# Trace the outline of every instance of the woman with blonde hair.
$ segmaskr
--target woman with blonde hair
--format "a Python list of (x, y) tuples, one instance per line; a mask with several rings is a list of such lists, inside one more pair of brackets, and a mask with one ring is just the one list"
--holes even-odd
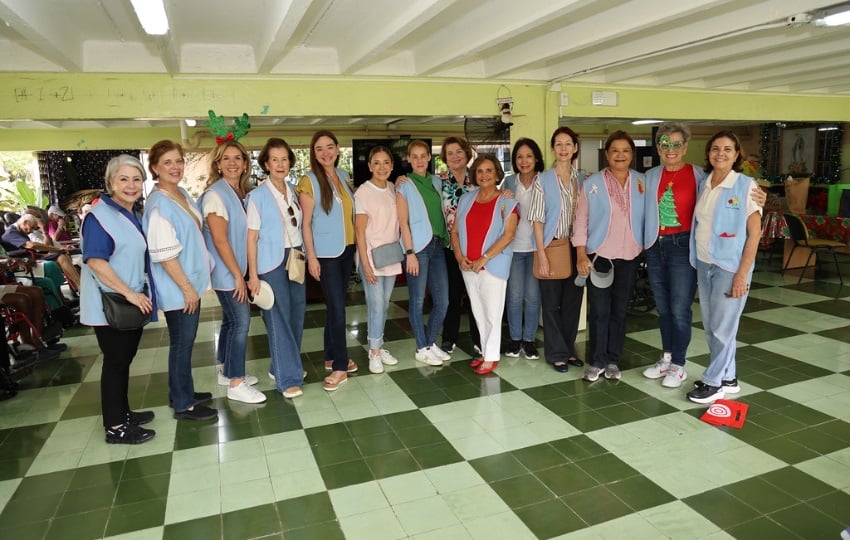
[(247, 270), (247, 221), (243, 201), (250, 187), (250, 155), (242, 144), (234, 140), (225, 140), (211, 152), (207, 189), (199, 199), (204, 219), (203, 233), (207, 248), (214, 261), (211, 281), (222, 308), (223, 316), (217, 350), (217, 360), (220, 365), (218, 373), (218, 385), (227, 386), (227, 399), (249, 403), (259, 403), (266, 401), (266, 396), (252, 386), (259, 381), (255, 376), (247, 375), (245, 369), (247, 338), (250, 320), (250, 311), (247, 286), (244, 277)]

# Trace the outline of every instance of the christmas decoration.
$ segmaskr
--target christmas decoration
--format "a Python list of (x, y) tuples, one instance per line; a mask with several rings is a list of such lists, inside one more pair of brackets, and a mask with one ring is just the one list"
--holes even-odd
[(678, 215), (672, 189), (673, 183), (670, 182), (661, 197), (658, 204), (659, 210), (659, 221), (662, 228), (667, 227), (680, 227), (681, 225), (678, 219)]
[(219, 145), (226, 141), (233, 140), (237, 141), (246, 134), (251, 127), (248, 116), (245, 112), (240, 118), (234, 118), (234, 127), (228, 127), (224, 125), (224, 117), (216, 115), (213, 110), (208, 110), (209, 120), (204, 123), (209, 127), (211, 133), (215, 136), (216, 142)]

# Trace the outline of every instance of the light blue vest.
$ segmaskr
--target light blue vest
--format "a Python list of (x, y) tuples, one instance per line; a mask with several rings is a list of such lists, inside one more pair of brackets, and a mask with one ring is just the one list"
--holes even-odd
[[(210, 288), (210, 259), (201, 230), (195, 219), (191, 216), (177, 203), (159, 190), (155, 189), (149, 194), (142, 223), (145, 233), (149, 235), (151, 209), (156, 208), (161, 216), (173, 226), (182, 248), (176, 259), (199, 296)], [(185, 308), (184, 296), (179, 286), (164, 269), (162, 263), (151, 262), (160, 310), (167, 311)], [(198, 210), (197, 204), (183, 188), (179, 188), (191, 206)]]
[[(200, 207), (203, 208), (203, 201), (210, 191), (217, 193), (226, 208), (228, 215), (227, 238), (243, 277), (247, 269), (247, 218), (243, 204), (234, 191), (224, 179), (219, 179), (202, 194), (198, 202)], [(204, 220), (203, 234), (207, 249), (213, 259), (214, 264), (211, 275), (212, 287), (217, 290), (227, 291), (235, 289), (235, 279), (219, 254), (216, 248), (207, 222)]]
[[(646, 194), (645, 201), (646, 205), (644, 227), (644, 249), (650, 248), (657, 240), (659, 233), (659, 220), (658, 199), (657, 195), (658, 191), (663, 169), (663, 164), (646, 171)], [(706, 174), (702, 168), (689, 164), (685, 165), (692, 167), (696, 184), (696, 191), (698, 192), (706, 177)]]
[[(104, 230), (113, 240), (115, 248), (109, 259), (109, 264), (119, 278), (134, 291), (141, 292), (146, 282), (145, 272), (147, 247), (145, 238), (134, 223), (104, 200), (92, 207), (85, 219), (96, 219)], [(81, 272), (80, 315), (80, 323), (91, 326), (104, 326), (108, 324), (104, 315), (99, 285), (104, 292), (116, 292), (97, 280), (89, 265), (84, 263)]]
[[(490, 226), (485, 237), (482, 254), (494, 244), (504, 234), (506, 218), (510, 216), (517, 204), (516, 200), (512, 198), (499, 198), (495, 206)], [(466, 220), (476, 198), (476, 192), (471, 192), (462, 195), (458, 203), (455, 225), (458, 229), (460, 244), (462, 253), (467, 253), (467, 235)], [(498, 278), (505, 279), (509, 277), (512, 255), (512, 244), (510, 244), (496, 256), (489, 259), (486, 265), (486, 270)]]
[[(409, 181), (396, 186), (397, 192), (403, 196), (407, 204), (408, 210), (408, 223), (410, 228), (413, 241), (413, 248), (414, 252), (418, 252), (425, 248), (434, 236), (434, 233), (424, 201), (416, 186), (415, 182)], [(431, 175), (432, 184), (439, 195), (441, 192), (442, 187), (441, 180), (436, 175)], [(402, 244), (402, 248), (406, 247)]]
[[(311, 181), (315, 203), (312, 214), (312, 231), (314, 248), (317, 258), (333, 258), (339, 256), (345, 248), (344, 220), (342, 205), (335, 195), (332, 201), (332, 206), (329, 214), (324, 211), (321, 204), (321, 192), (316, 175), (312, 172), (308, 172), (307, 175)], [(354, 198), (348, 183), (348, 173), (337, 167), (336, 172), (342, 184), (350, 197), (353, 205)]]
[[(557, 175), (553, 169), (549, 169), (539, 174), (538, 180), (543, 188), (545, 206), (544, 211), (545, 222), (543, 224), (543, 234), (544, 246), (548, 246), (554, 238), (554, 236), (560, 216), (561, 207), (564, 202), (561, 197), (560, 182)], [(533, 245), (537, 250), (536, 237), (532, 236), (532, 241)], [(574, 196), (578, 196), (577, 192)]]
[[(582, 187), (588, 200), (588, 235), (586, 249), (586, 253), (593, 253), (597, 251), (607, 236), (611, 219), (610, 199), (602, 171), (593, 174), (585, 181)], [(644, 217), (646, 204), (644, 199), (646, 190), (644, 175), (630, 168), (630, 206), (631, 214), (630, 218), (633, 235), (638, 246), (643, 246)]]
[[(739, 174), (733, 188), (721, 188), (723, 192), (719, 195), (713, 216), (711, 236), (709, 243), (709, 255), (712, 260), (708, 261), (729, 272), (737, 272), (739, 267), (747, 237), (747, 222), (749, 215), (747, 211), (752, 178), (739, 173), (732, 172), (729, 174)], [(690, 261), (692, 266), (696, 267), (696, 244), (695, 235), (691, 233), (690, 244)], [(692, 224), (692, 231), (695, 231), (699, 224), (695, 212)], [(703, 182), (700, 186), (700, 192), (710, 188)]]
[[(300, 247), (288, 245), (290, 241), (286, 231), (286, 221), (290, 217), (282, 214), (274, 193), (274, 187), (268, 180), (248, 195), (246, 201), (246, 207), (248, 201), (253, 202), (260, 216), (261, 222), (257, 244), (257, 274), (265, 274), (279, 267), (284, 262), (285, 247)], [(297, 200), (291, 188), (286, 184), (288, 195), (292, 200)]]

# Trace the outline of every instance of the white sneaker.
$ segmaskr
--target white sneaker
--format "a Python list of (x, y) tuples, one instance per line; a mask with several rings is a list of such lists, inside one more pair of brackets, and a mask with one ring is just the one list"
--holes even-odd
[(227, 397), (232, 400), (247, 403), (260, 403), (265, 402), (267, 398), (263, 393), (249, 385), (246, 378), (245, 380), (235, 387), (228, 387), (227, 392)]
[[(223, 386), (229, 386), (230, 379), (223, 375), (223, 373), (219, 368), (217, 378), (218, 385)], [(258, 378), (252, 375), (245, 374), (244, 381), (250, 386), (256, 385), (258, 382)], [(270, 373), (269, 374), (273, 381), (275, 377)]]
[(671, 365), (671, 362), (666, 361), (665, 362), (663, 358), (658, 361), (652, 366), (648, 368), (643, 371), (643, 376), (650, 379), (658, 379), (666, 376), (669, 369)]
[(670, 364), (666, 374), (662, 383), (662, 387), (672, 388), (676, 388), (680, 387), (683, 381), (687, 380), (687, 375), (684, 367), (674, 364)]
[(387, 350), (382, 348), (380, 351), (380, 356), (381, 360), (384, 365), (398, 365), (398, 360)]
[(381, 355), (379, 354), (376, 355), (370, 352), (369, 355), (369, 370), (371, 373), (378, 374), (383, 373), (384, 371)]
[(269, 378), (273, 381), (276, 381), (276, 378), (274, 374), (270, 371), (267, 373)]
[(442, 361), (449, 361), (451, 358), (451, 356), (440, 348), (434, 343), (430, 346), (430, 350), (431, 354)]
[(423, 347), (425, 348), (418, 349), (415, 354), (415, 360), (422, 362), (428, 365), (435, 366), (439, 366), (443, 364), (443, 361), (432, 354), (429, 347)]

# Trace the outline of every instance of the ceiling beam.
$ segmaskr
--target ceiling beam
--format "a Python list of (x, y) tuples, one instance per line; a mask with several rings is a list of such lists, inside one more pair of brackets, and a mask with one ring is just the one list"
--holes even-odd
[(798, 92), (809, 91), (833, 86), (841, 84), (845, 84), (850, 76), (850, 67), (846, 67), (842, 69), (834, 69), (824, 72), (823, 70), (820, 77), (814, 75), (799, 82), (793, 82), (787, 85), (789, 91), (794, 92)]
[(381, 24), (381, 28), (371, 32), (365, 31), (362, 39), (355, 40), (354, 43), (345, 43), (343, 47), (338, 49), (340, 72), (344, 74), (351, 74), (363, 68), (391, 48), (402, 39), (431, 20), (447, 8), (455, 3), (455, 0), (432, 0), (412, 1), (408, 0), (392, 10), (393, 19)]
[(442, 28), (415, 48), (415, 68), (418, 75), (426, 76), (473, 58), (481, 51), (494, 46), (507, 39), (515, 38), (517, 34), (533, 31), (535, 27), (549, 20), (564, 16), (588, 3), (580, 0), (525, 0), (521, 2), (509, 1), (500, 6), (494, 7), (492, 2), (484, 2), (468, 9), (465, 14)]
[[(850, 62), (845, 52), (828, 55), (820, 55), (799, 64), (790, 74), (788, 65), (781, 61), (770, 65), (755, 63), (744, 69), (721, 76), (713, 77), (711, 81), (711, 87), (720, 88), (741, 84), (748, 84), (750, 88), (755, 89), (763, 83), (804, 72), (816, 72), (820, 70), (826, 70), (845, 61)], [(773, 86), (773, 84), (767, 84), (766, 86)]]
[(82, 71), (83, 65), (82, 42), (67, 31), (74, 26), (68, 21), (54, 19), (49, 9), (45, 9), (41, 3), (28, 0), (0, 0), (0, 18), (6, 25), (24, 38), (23, 45), (53, 63), (69, 71)]
[[(669, 29), (654, 31), (650, 24), (634, 29), (635, 39), (629, 39), (630, 35), (622, 34), (620, 42), (607, 47), (588, 49), (567, 56), (566, 60), (549, 66), (550, 80), (570, 80), (585, 73), (620, 63), (643, 62), (653, 55), (664, 54), (669, 50), (690, 44), (698, 44), (709, 49), (718, 45), (731, 33), (746, 31), (754, 26), (784, 20), (789, 16), (810, 10), (815, 10), (823, 6), (825, 0), (764, 0), (753, 4), (730, 2), (721, 7), (716, 1), (710, 15), (694, 18), (691, 24), (669, 24), (669, 19), (653, 18), (658, 21), (667, 20)], [(738, 56), (745, 55), (746, 51), (738, 51)], [(659, 8), (657, 12), (665, 12), (665, 8)], [(603, 20), (597, 23), (603, 26)]]
[[(492, 55), (485, 62), (485, 71), (488, 77), (498, 77), (519, 70), (541, 65), (548, 61), (561, 57), (574, 58), (574, 51), (585, 49), (602, 52), (609, 62), (619, 58), (593, 47), (605, 41), (610, 41), (612, 36), (624, 37), (634, 32), (652, 37), (653, 49), (674, 45), (657, 37), (652, 27), (667, 24), (717, 4), (717, 0), (695, 0), (672, 3), (666, 0), (644, 0), (639, 11), (631, 2), (622, 2), (569, 25), (541, 35), (533, 36), (514, 47)], [(581, 62), (583, 66), (594, 65)]]
[[(267, 36), (263, 36), (262, 41), (256, 48), (257, 64), (258, 73), (269, 73), (291, 49), (295, 46), (296, 42), (293, 38), (296, 29), (301, 22), (313, 2), (309, 0), (292, 0), (274, 17), (270, 12), (268, 19), (272, 21), (277, 21), (277, 28), (269, 31)], [(331, 0), (323, 0), (321, 3), (328, 4)]]

